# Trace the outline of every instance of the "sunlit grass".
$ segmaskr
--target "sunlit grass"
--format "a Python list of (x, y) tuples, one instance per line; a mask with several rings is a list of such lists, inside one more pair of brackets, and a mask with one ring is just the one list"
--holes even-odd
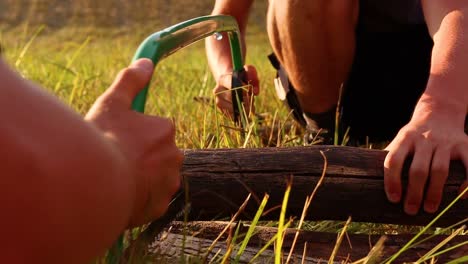
[[(208, 68), (205, 56), (203, 43), (198, 43), (183, 50), (160, 62), (155, 71), (147, 103), (147, 114), (169, 117), (174, 121), (177, 129), (176, 142), (181, 149), (222, 148), (245, 148), (269, 146), (296, 146), (302, 144), (302, 138), (296, 135), (296, 127), (289, 128), (287, 124), (291, 122), (292, 118), (288, 111), (275, 95), (271, 80), (275, 74), (266, 57), (271, 51), (266, 35), (260, 35), (252, 31), (246, 36), (249, 44), (246, 63), (256, 65), (261, 81), (261, 96), (255, 102), (257, 113), (261, 114), (261, 119), (253, 116), (245, 128), (247, 133), (243, 134), (237, 130), (231, 120), (224, 117), (215, 107), (212, 92), (215, 83)], [(0, 41), (5, 48), (5, 58), (8, 63), (18, 70), (20, 74), (44, 87), (82, 115), (91, 107), (94, 101), (111, 83), (119, 71), (128, 65), (139, 43), (149, 34), (162, 28), (148, 28), (94, 29), (77, 27), (53, 31), (47, 28), (29, 26), (0, 32)], [(383, 234), (409, 232), (416, 233), (415, 239), (402, 248), (394, 257), (418, 243), (417, 238), (423, 233), (442, 233), (446, 234), (462, 232), (461, 223), (446, 229), (432, 229), (430, 225), (423, 227), (406, 227), (391, 225), (368, 224), (332, 221), (308, 222), (301, 220), (298, 229), (333, 232), (340, 233), (337, 248), (346, 233)], [(229, 240), (227, 252), (215, 258), (220, 261), (232, 261), (231, 256), (232, 252), (234, 262), (238, 261), (249, 241), (256, 226), (263, 224), (261, 217), (264, 207), (268, 200), (266, 195), (246, 235), (241, 234), (236, 230)], [(253, 261), (258, 257), (270, 246), (275, 245), (275, 263), (283, 263), (292, 253), (285, 255), (282, 251), (283, 231), (293, 225), (293, 221), (285, 219), (287, 207), (283, 206), (281, 216), (278, 222), (278, 234), (259, 250)], [(199, 258), (200, 263), (207, 263), (209, 255), (227, 228)], [(425, 261), (449, 249), (428, 251), (420, 260)], [(141, 256), (137, 254), (129, 255), (137, 263)], [(265, 138), (260, 131), (271, 130)], [(231, 220), (230, 224), (237, 223), (236, 214)], [(305, 212), (309, 204), (313, 200), (305, 202)], [(285, 190), (285, 201), (290, 190)], [(331, 254), (330, 261), (335, 257)], [(280, 128), (275, 131), (273, 127)]]

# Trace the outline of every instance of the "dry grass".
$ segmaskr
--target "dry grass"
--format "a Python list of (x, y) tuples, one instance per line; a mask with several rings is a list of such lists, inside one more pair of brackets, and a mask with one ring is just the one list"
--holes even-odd
[[(212, 1), (154, 1), (144, 0), (140, 1), (44, 0), (0, 0), (0, 41), (6, 47), (5, 59), (25, 77), (38, 83), (56, 95), (68, 105), (84, 115), (93, 102), (109, 85), (119, 70), (127, 65), (140, 41), (147, 35), (179, 21), (210, 13)], [(217, 111), (212, 101), (212, 90), (214, 81), (208, 69), (202, 43), (197, 44), (166, 59), (158, 65), (148, 100), (147, 113), (173, 118), (177, 128), (177, 143), (180, 148), (262, 147), (266, 144), (259, 134), (260, 128), (281, 128), (269, 135), (267, 145), (282, 146), (302, 145), (301, 138), (296, 136), (295, 129), (288, 130), (286, 125), (292, 121), (287, 109), (275, 97), (271, 80), (275, 73), (265, 58), (271, 51), (263, 26), (266, 0), (256, 2), (250, 22), (252, 26), (246, 36), (250, 47), (246, 62), (256, 65), (261, 79), (262, 96), (256, 101), (256, 109), (264, 116), (262, 121), (254, 119), (247, 139), (240, 136), (237, 130), (231, 129), (232, 123)], [(345, 224), (346, 232), (363, 233), (380, 233), (419, 232), (422, 228), (357, 223)], [(304, 227), (310, 230), (339, 232), (343, 230), (343, 222), (322, 221), (318, 222), (304, 222)], [(245, 244), (242, 239), (235, 240), (231, 237), (232, 247)], [(290, 223), (283, 218), (282, 227), (287, 227)], [(208, 100), (193, 100), (197, 97), (208, 98)], [(438, 231), (423, 229), (423, 231)]]

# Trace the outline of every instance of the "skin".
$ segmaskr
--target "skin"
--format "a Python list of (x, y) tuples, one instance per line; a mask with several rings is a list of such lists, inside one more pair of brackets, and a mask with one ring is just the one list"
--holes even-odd
[[(412, 215), (417, 214), (422, 204), (426, 212), (433, 213), (438, 210), (447, 176), (450, 160), (461, 160), (468, 168), (468, 138), (464, 131), (464, 123), (468, 108), (468, 76), (465, 72), (468, 55), (468, 6), (468, 2), (461, 0), (422, 0), (425, 21), (434, 40), (430, 76), (427, 87), (416, 105), (411, 121), (400, 130), (398, 134), (386, 149), (388, 153), (384, 163), (384, 175), (385, 191), (390, 202), (398, 203), (403, 200), (405, 213)], [(340, 84), (347, 79), (354, 54), (354, 31), (358, 16), (358, 1), (288, 1), (270, 0), (267, 23), (269, 38), (276, 55), (286, 70), (295, 88), (302, 107), (306, 112), (317, 113), (327, 111), (336, 104)], [(206, 44), (207, 56), (214, 76), (218, 81), (214, 91), (229, 89), (229, 85), (220, 81), (220, 76), (232, 70), (227, 42), (217, 42), (212, 39), (207, 39)], [(239, 23), (241, 31), (245, 32), (248, 11), (253, 1), (218, 0), (211, 14), (224, 14), (234, 16)], [(410, 156), (414, 156), (409, 173), (409, 182), (406, 194), (402, 191), (401, 177), (404, 160)], [(225, 112), (231, 112), (229, 93), (217, 96), (218, 106)], [(248, 76), (252, 83), (259, 83), (257, 73), (251, 67)], [(427, 181), (429, 185), (424, 199), (424, 187)], [(461, 187), (461, 191), (468, 186), (468, 181)]]
[[(468, 44), (468, 2), (460, 0), (424, 0), (422, 4), (427, 25), (434, 41), (429, 81), (426, 89), (416, 106), (411, 121), (404, 127), (400, 131), (396, 137), (387, 148), (389, 152), (384, 163), (386, 192), (390, 201), (397, 202), (404, 199), (404, 208), (407, 213), (413, 215), (417, 213), (422, 203), (425, 211), (431, 213), (436, 212), (440, 204), (444, 185), (448, 175), (449, 163), (451, 159), (461, 160), (468, 169), (468, 137), (464, 131), (464, 123), (468, 108), (468, 77), (465, 72), (466, 67)], [(401, 172), (404, 159), (411, 154), (415, 154), (410, 168), (408, 190), (403, 199), (401, 184)], [(423, 199), (425, 182), (429, 183), (425, 201)], [(461, 188), (466, 188), (467, 182)]]
[(5, 263), (88, 263), (107, 249), (124, 229), (145, 223), (162, 215), (165, 211), (172, 196), (180, 185), (179, 171), (184, 157), (174, 143), (174, 127), (170, 121), (162, 118), (145, 116), (131, 110), (131, 101), (149, 80), (154, 67), (150, 60), (140, 60), (121, 72), (109, 89), (98, 99), (84, 119), (50, 94), (22, 78), (0, 60), (0, 106), (3, 117), (0, 126), (0, 156), (2, 160), (0, 186), (0, 202), (2, 213), (0, 220), (1, 232), (0, 253)]
[[(213, 91), (216, 96), (215, 100), (218, 107), (222, 112), (228, 116), (233, 116), (232, 109), (232, 101), (230, 92), (228, 92), (231, 86), (231, 74), (233, 69), (231, 59), (228, 39), (225, 34), (221, 41), (210, 38), (206, 38), (206, 49), (208, 58), (208, 62), (214, 76), (217, 81), (217, 84)], [(241, 41), (244, 57), (246, 53), (245, 34), (249, 9), (253, 1), (217, 0), (212, 14), (229, 14), (235, 17), (238, 23), (241, 34)], [(247, 112), (253, 112), (253, 96), (259, 95), (259, 80), (255, 66), (247, 64), (244, 68), (246, 72), (250, 90), (244, 94), (244, 107)]]

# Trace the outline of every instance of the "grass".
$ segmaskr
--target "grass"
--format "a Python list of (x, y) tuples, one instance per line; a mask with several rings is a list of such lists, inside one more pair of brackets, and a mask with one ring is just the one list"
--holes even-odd
[[(222, 148), (242, 148), (261, 147), (274, 145), (280, 147), (303, 145), (302, 138), (296, 135), (294, 125), (291, 131), (286, 129), (286, 124), (291, 122), (292, 118), (288, 111), (274, 94), (271, 81), (275, 73), (265, 57), (271, 52), (266, 34), (261, 34), (253, 28), (246, 36), (249, 44), (246, 63), (256, 65), (261, 81), (261, 95), (255, 103), (256, 108), (262, 119), (253, 118), (246, 126), (247, 132), (245, 137), (234, 128), (232, 122), (217, 111), (213, 101), (212, 89), (215, 84), (207, 65), (203, 43), (198, 43), (161, 61), (155, 72), (147, 103), (147, 114), (169, 117), (173, 119), (177, 129), (176, 141), (178, 146), (183, 149)], [(78, 112), (84, 115), (96, 98), (109, 86), (120, 69), (128, 65), (138, 45), (148, 34), (163, 28), (103, 28), (69, 27), (51, 31), (48, 27), (26, 25), (7, 30), (0, 31), (0, 43), (4, 45), (6, 61), (18, 70), (24, 77), (37, 83), (44, 87)], [(309, 222), (301, 221), (303, 228), (308, 230), (336, 232), (340, 234), (336, 246), (339, 247), (345, 233), (382, 234), (416, 232), (415, 240), (401, 249), (403, 251), (410, 248), (421, 233), (442, 233), (451, 234), (459, 225), (446, 230), (436, 229), (429, 225), (425, 228), (331, 221)], [(228, 252), (235, 253), (234, 262), (238, 261), (251, 237), (255, 226), (269, 225), (273, 223), (263, 223), (260, 218), (263, 209), (269, 198), (265, 196), (248, 233), (242, 238), (236, 231), (229, 239)], [(275, 263), (285, 263), (281, 245), (283, 241), (282, 230), (292, 225), (292, 221), (285, 219), (285, 207), (283, 207), (280, 220), (273, 224), (278, 225), (279, 232), (269, 243), (259, 250), (257, 257), (271, 245), (275, 245)], [(261, 127), (280, 127), (277, 133), (271, 133), (267, 142), (260, 137), (258, 132)], [(443, 252), (437, 249), (420, 258), (426, 261)], [(225, 254), (218, 257), (221, 262), (228, 262), (231, 254)], [(199, 258), (200, 263), (207, 261), (208, 253)], [(215, 244), (227, 230), (224, 230), (208, 251), (212, 250)], [(285, 190), (285, 202), (290, 191)], [(312, 201), (306, 201), (305, 212), (308, 206)], [(106, 263), (103, 258), (97, 263)], [(454, 232), (462, 233), (462, 229), (458, 229)], [(235, 216), (230, 222), (237, 222)], [(133, 256), (137, 259), (142, 256)]]

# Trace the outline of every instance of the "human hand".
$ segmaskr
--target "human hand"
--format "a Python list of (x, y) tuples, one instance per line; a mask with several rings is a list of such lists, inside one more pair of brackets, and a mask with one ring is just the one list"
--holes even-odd
[[(216, 86), (213, 91), (214, 95), (216, 96), (215, 101), (218, 108), (228, 117), (233, 118), (233, 107), (232, 102), (231, 89), (232, 73), (222, 75), (218, 78)], [(245, 110), (248, 115), (255, 112), (254, 103), (253, 105), (255, 95), (256, 97), (259, 93), (259, 81), (256, 69), (253, 65), (247, 65), (243, 68), (245, 69), (248, 83), (247, 82), (247, 87), (244, 87), (243, 96), (243, 105)]]
[[(444, 185), (448, 177), (450, 160), (461, 160), (468, 169), (468, 137), (464, 131), (464, 124), (466, 111), (452, 111), (453, 107), (428, 96), (423, 96), (417, 105), (411, 121), (401, 129), (395, 139), (386, 148), (389, 152), (384, 162), (385, 188), (388, 199), (392, 202), (396, 203), (400, 201), (402, 196), (401, 175), (404, 160), (413, 153), (413, 159), (409, 171), (409, 179), (404, 204), (404, 209), (407, 214), (413, 215), (417, 214), (424, 196), (426, 181), (429, 180), (424, 203), (424, 210), (429, 213), (433, 213), (438, 210), (443, 194)], [(468, 187), (468, 180), (462, 185), (461, 190)]]
[(127, 68), (121, 71), (111, 86), (104, 94), (100, 96), (87, 114), (85, 119), (92, 123), (104, 133), (122, 152), (128, 163), (136, 185), (128, 188), (135, 188), (135, 198), (132, 216), (129, 222), (129, 227), (141, 225), (161, 216), (166, 211), (173, 194), (180, 188), (180, 171), (183, 159), (183, 154), (175, 145), (175, 130), (171, 121), (163, 118), (145, 115), (131, 110), (131, 104), (138, 92), (143, 89), (150, 80), (154, 69), (152, 62), (146, 59), (142, 59), (135, 62)]

